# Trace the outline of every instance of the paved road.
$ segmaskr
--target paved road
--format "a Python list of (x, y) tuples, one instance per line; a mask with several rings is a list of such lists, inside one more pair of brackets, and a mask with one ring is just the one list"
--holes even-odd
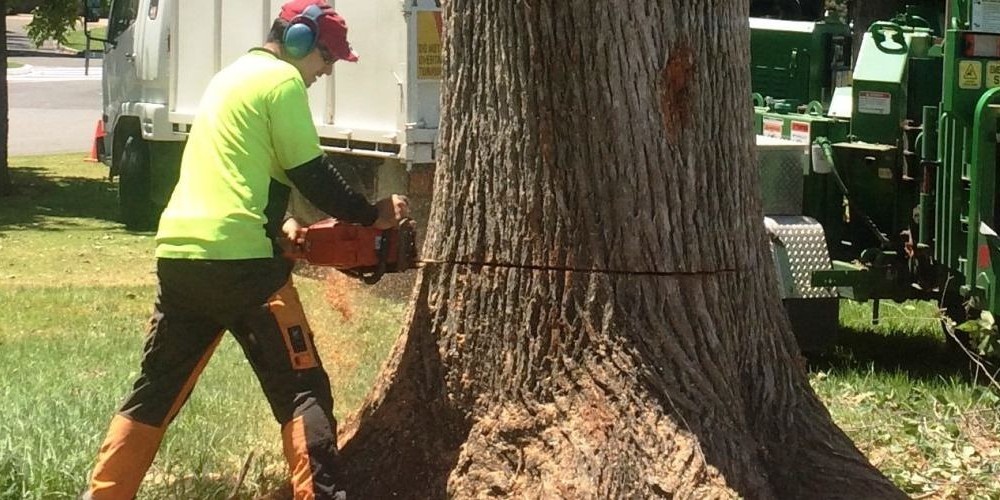
[(82, 59), (75, 66), (45, 67), (50, 61), (40, 61), (33, 58), (18, 58), (18, 61), (33, 65), (33, 72), (23, 75), (11, 75), (8, 79), (8, 86), (10, 109), (10, 127), (9, 146), (11, 155), (23, 155), (78, 151), (89, 153), (97, 120), (101, 117), (101, 84), (99, 76), (83, 77)]
[(15, 83), (40, 83), (74, 81), (100, 81), (102, 72), (101, 67), (96, 65), (88, 69), (81, 66), (68, 67), (64, 66), (46, 66), (34, 65), (27, 68), (26, 71), (8, 75), (8, 82)]
[(22, 69), (14, 70), (7, 76), (10, 108), (10, 127), (9, 146), (11, 155), (25, 155), (70, 152), (89, 153), (96, 124), (101, 115), (101, 59), (92, 59), (89, 77), (83, 74), (84, 59), (77, 57), (69, 57), (49, 47), (38, 50), (28, 43), (21, 30), (24, 23), (31, 18), (24, 16), (12, 16), (7, 18), (9, 30), (7, 36), (13, 55), (10, 60), (31, 66), (27, 72)]

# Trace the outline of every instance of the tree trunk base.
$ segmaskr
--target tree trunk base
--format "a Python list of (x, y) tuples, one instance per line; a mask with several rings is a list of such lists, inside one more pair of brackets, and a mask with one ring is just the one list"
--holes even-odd
[(411, 326), (397, 340), (373, 391), (358, 412), (350, 416), (340, 428), (340, 482), (353, 498), (445, 498), (448, 478), (457, 463), (461, 445), (469, 433), (468, 419), (447, 402), (443, 394), (442, 374), (443, 370), (436, 343), (430, 335), (413, 334), (420, 331), (429, 332), (429, 316), (427, 312), (427, 288), (418, 276), (416, 289), (420, 291), (405, 323)]
[[(456, 314), (441, 308), (442, 298), (429, 296), (440, 282), (455, 279), (448, 273), (424, 270), (419, 273), (406, 329), (398, 339), (374, 389), (360, 410), (346, 420), (341, 430), (341, 482), (351, 497), (370, 498), (657, 498), (905, 498), (862, 457), (807, 387), (786, 387), (782, 396), (757, 394), (751, 380), (775, 375), (762, 372), (769, 364), (748, 365), (748, 370), (721, 376), (731, 381), (718, 388), (685, 377), (671, 363), (689, 356), (676, 342), (690, 333), (683, 318), (673, 318), (683, 330), (643, 335), (641, 353), (628, 346), (636, 333), (627, 326), (616, 341), (599, 334), (572, 342), (584, 352), (550, 364), (548, 377), (528, 371), (539, 378), (517, 390), (490, 391), (477, 386), (476, 378), (497, 373), (464, 371), (444, 362), (456, 354), (447, 347), (452, 336), (438, 338), (442, 317)], [(680, 278), (676, 283), (682, 296), (693, 296), (695, 287), (709, 287), (741, 304), (739, 277)], [(620, 293), (651, 288), (652, 284), (632, 277), (604, 282)], [(483, 272), (464, 283), (497, 280), (500, 273)], [(656, 368), (643, 363), (651, 359), (649, 352), (670, 353), (660, 357)], [(569, 349), (552, 333), (552, 350)], [(792, 380), (771, 380), (782, 388)], [(505, 370), (501, 380), (519, 376)]]

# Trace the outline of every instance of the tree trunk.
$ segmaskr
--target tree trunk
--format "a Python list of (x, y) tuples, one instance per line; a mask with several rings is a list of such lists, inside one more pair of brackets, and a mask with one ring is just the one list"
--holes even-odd
[(0, 18), (0, 30), (4, 35), (0, 43), (0, 196), (12, 194), (13, 188), (9, 170), (8, 152), (9, 126), (9, 108), (7, 74), (8, 65), (7, 58), (6, 15), (7, 11), (6, 0), (0, 0)]
[(520, 2), (453, 0), (444, 3), (446, 51), (442, 102), (441, 149), (424, 258), (441, 261), (420, 271), (405, 326), (368, 400), (342, 427), (342, 473), (349, 495), (360, 498), (426, 498), (502, 496), (516, 498), (733, 498), (905, 498), (865, 458), (836, 425), (810, 388), (776, 290), (762, 224), (749, 104), (747, 6), (744, 2), (640, 0), (527, 0)]
[(854, 24), (853, 42), (854, 54), (854, 60), (856, 61), (860, 50), (864, 34), (872, 23), (876, 21), (887, 21), (900, 11), (899, 1), (895, 0), (854, 0), (850, 5), (849, 10), (849, 14)]

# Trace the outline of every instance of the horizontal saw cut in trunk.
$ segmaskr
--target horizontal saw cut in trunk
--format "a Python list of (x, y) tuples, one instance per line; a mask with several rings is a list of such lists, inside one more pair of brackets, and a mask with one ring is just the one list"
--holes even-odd
[(481, 498), (906, 498), (856, 450), (810, 389), (777, 293), (763, 229), (749, 107), (747, 6), (738, 2), (637, 0), (632, 2), (544, 0), (517, 2), (455, 0), (444, 2), (445, 47), (440, 148), (428, 234), (420, 256), (430, 261), (419, 273), (405, 325), (366, 402), (341, 428), (341, 476), (349, 495), (364, 498)]

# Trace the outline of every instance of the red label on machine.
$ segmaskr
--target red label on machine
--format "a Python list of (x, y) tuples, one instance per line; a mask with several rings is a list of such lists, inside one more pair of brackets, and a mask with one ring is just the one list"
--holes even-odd
[(891, 114), (892, 98), (891, 93), (872, 91), (861, 91), (858, 95), (858, 112), (866, 114), (887, 115)]
[(808, 122), (792, 121), (791, 126), (790, 139), (795, 142), (807, 144), (811, 143), (811, 126)]
[(782, 138), (783, 120), (771, 119), (764, 118), (762, 126), (762, 135), (769, 137), (781, 139)]

